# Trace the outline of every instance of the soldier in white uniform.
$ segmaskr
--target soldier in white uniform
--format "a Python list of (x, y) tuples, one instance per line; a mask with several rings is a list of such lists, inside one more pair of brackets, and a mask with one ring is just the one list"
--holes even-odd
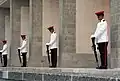
[(95, 38), (96, 42), (98, 46), (98, 49), (100, 53), (101, 63), (101, 67), (100, 65), (99, 69), (107, 69), (107, 53), (108, 39), (108, 33), (107, 22), (104, 18), (104, 11), (102, 11), (94, 13), (97, 15), (99, 21), (97, 25), (96, 31), (95, 32), (91, 37), (91, 38)]
[(27, 61), (26, 54), (27, 56), (27, 46), (26, 35), (21, 35), (22, 40), (22, 44), (21, 47), (17, 48), (21, 50), (20, 51), (22, 55), (23, 59), (22, 57), (23, 61), (23, 65), (20, 67), (26, 67)]
[(49, 46), (50, 46), (51, 54), (51, 58), (52, 66), (50, 67), (56, 67), (57, 65), (57, 35), (55, 31), (54, 32), (54, 27), (52, 26), (47, 29), (49, 30), (51, 34), (50, 38), (50, 42), (45, 44)]
[(1, 50), (0, 51), (2, 53), (3, 61), (3, 67), (6, 67), (7, 65), (7, 60), (8, 50), (7, 41), (5, 39), (3, 42), (3, 49)]

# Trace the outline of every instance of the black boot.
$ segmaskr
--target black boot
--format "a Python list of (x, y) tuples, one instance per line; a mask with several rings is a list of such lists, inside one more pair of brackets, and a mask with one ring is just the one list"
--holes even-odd
[(99, 69), (107, 69), (107, 67), (105, 66), (100, 66)]

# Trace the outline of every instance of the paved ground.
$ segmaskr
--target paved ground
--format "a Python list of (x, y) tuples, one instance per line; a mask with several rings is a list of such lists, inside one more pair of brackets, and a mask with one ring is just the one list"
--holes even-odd
[(13, 81), (20, 80), (24, 80), (25, 78), (25, 81), (31, 80), (36, 81), (119, 81), (120, 77), (120, 68), (110, 69), (104, 70), (106, 69), (100, 70), (93, 68), (56, 68), (40, 67), (41, 68), (37, 67), (38, 68), (34, 67), (27, 67), (23, 68), (19, 67), (9, 67), (5, 68), (1, 67), (0, 70), (0, 78), (11, 79), (15, 80)]

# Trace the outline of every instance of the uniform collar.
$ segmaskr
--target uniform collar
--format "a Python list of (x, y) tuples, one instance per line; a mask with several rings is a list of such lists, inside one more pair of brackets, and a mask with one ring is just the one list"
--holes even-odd
[(56, 32), (51, 33), (54, 34)]
[(104, 22), (105, 20), (106, 19), (103, 19), (99, 22)]
[(27, 39), (23, 40), (23, 41), (27, 41), (25, 40)]

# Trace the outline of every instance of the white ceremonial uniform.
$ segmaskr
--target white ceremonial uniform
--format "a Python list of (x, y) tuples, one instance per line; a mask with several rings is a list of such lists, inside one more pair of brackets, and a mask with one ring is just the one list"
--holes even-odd
[(3, 48), (4, 49), (0, 50), (1, 53), (2, 51), (2, 55), (8, 55), (8, 47), (6, 43), (4, 46), (3, 44)]
[(108, 32), (107, 25), (107, 20), (106, 22), (103, 18), (97, 25), (97, 27), (95, 33), (90, 37), (95, 37), (96, 39), (96, 43), (108, 42), (108, 34), (107, 30)]
[(28, 41), (24, 40), (23, 39), (21, 47), (17, 48), (21, 50), (21, 53), (26, 53), (27, 51), (27, 42)]
[(50, 37), (50, 42), (45, 44), (48, 45), (50, 46), (50, 50), (51, 49), (57, 48), (57, 34), (54, 32), (53, 32)]

